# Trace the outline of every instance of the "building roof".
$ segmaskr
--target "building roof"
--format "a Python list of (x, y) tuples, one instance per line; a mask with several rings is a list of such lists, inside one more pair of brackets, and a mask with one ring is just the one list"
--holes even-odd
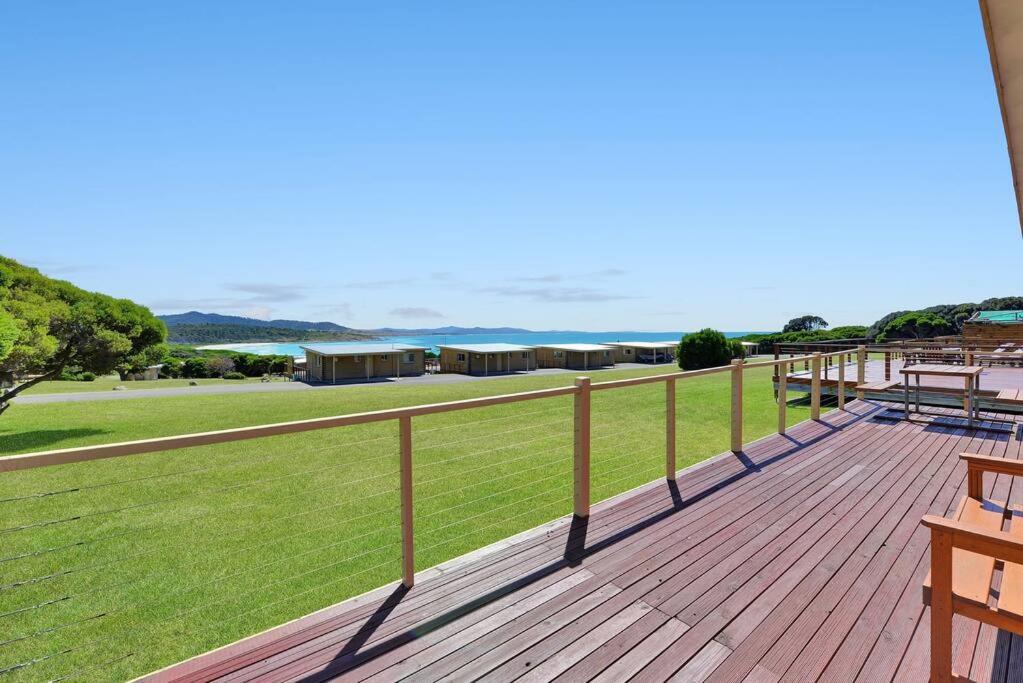
[(678, 344), (678, 342), (662, 342), (640, 341), (628, 341), (624, 342), (606, 342), (606, 346), (623, 347), (629, 347), (652, 350), (656, 349), (675, 348)]
[(996, 91), (1000, 105), (1021, 229), (1023, 229), (1023, 42), (1019, 39), (1023, 28), (1023, 4), (1016, 0), (980, 0), (980, 6), (990, 57)]
[(415, 351), (426, 350), (427, 347), (396, 343), (381, 343), (377, 344), (314, 344), (301, 346), (302, 350), (310, 351), (325, 356), (344, 356), (367, 355), (397, 353), (407, 351)]
[(610, 350), (612, 348), (608, 345), (585, 343), (566, 343), (564, 344), (543, 344), (537, 345), (537, 348), (543, 348), (579, 352), (586, 352)]
[(979, 311), (972, 316), (969, 321), (974, 322), (1003, 323), (1023, 323), (1023, 311)]
[(450, 349), (472, 353), (478, 353), (483, 354), (512, 352), (533, 350), (534, 346), (529, 346), (504, 343), (482, 343), (480, 344), (444, 345), (437, 345), (441, 349)]

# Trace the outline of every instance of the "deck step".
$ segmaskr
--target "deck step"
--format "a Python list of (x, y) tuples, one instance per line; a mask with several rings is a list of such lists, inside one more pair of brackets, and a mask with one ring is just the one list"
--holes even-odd
[(1008, 402), (1016, 402), (1023, 403), (1023, 390), (1018, 389), (1008, 388), (1009, 389), (1004, 389), (998, 392), (996, 400)]
[(888, 381), (883, 381), (867, 383), (855, 386), (857, 391), (873, 391), (877, 392), (886, 391), (896, 387), (901, 387), (901, 382), (898, 380), (886, 380)]

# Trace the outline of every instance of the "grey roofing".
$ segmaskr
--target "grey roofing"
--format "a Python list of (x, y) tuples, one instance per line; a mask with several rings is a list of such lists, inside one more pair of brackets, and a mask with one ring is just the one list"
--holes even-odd
[(459, 345), (455, 344), (449, 345), (438, 345), (438, 348), (445, 349), (452, 349), (472, 353), (479, 353), (483, 354), (492, 353), (501, 353), (534, 350), (533, 346), (520, 345), (504, 343), (482, 343), (480, 344), (465, 344)]
[(299, 348), (325, 356), (341, 356), (387, 354), (408, 351), (426, 350), (426, 347), (397, 343), (390, 344), (383, 343), (379, 344), (318, 344), (304, 345)]
[(582, 343), (566, 343), (562, 344), (538, 344), (536, 348), (544, 348), (580, 352), (586, 352), (610, 350), (612, 347), (600, 344)]
[(624, 342), (605, 342), (605, 345), (619, 347), (631, 347), (643, 349), (656, 349), (673, 348), (677, 346), (677, 342), (661, 342), (639, 341), (628, 341)]

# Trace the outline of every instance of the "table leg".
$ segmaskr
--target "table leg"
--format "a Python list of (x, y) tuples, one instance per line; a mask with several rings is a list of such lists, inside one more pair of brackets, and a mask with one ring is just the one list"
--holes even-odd
[(974, 384), (971, 377), (966, 379), (966, 408), (968, 416), (968, 426), (973, 429), (974, 425)]
[(909, 384), (910, 384), (908, 375), (904, 375), (904, 399), (905, 419), (909, 421), (910, 407), (910, 389)]
[(920, 411), (920, 376), (918, 373), (915, 377), (915, 410), (918, 414)]

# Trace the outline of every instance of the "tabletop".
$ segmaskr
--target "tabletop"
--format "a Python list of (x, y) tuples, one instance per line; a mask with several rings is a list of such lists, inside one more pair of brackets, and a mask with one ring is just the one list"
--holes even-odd
[(901, 368), (899, 373), (906, 374), (943, 376), (956, 377), (974, 377), (982, 373), (983, 368), (979, 366), (959, 366), (932, 364), (919, 364)]

